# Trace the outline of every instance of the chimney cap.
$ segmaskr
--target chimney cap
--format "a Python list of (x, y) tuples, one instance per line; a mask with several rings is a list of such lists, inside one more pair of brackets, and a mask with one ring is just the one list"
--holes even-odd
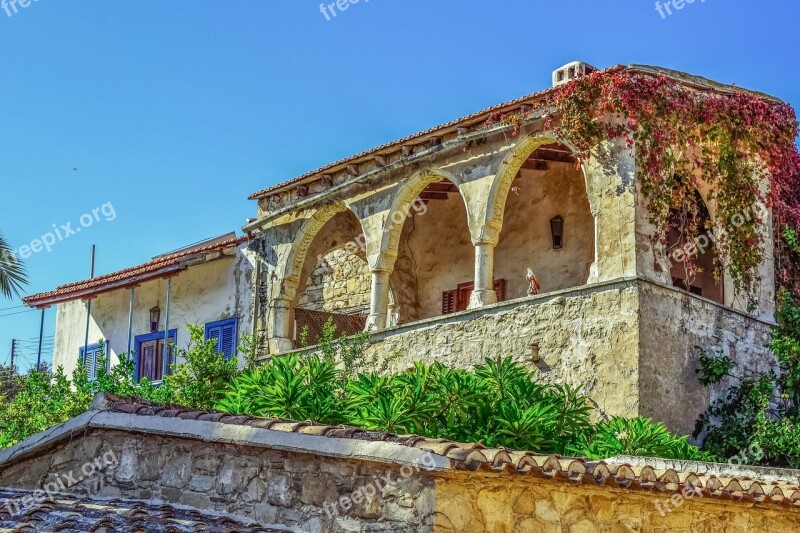
[(597, 68), (583, 61), (573, 61), (553, 71), (552, 79), (553, 87), (555, 87), (569, 82), (578, 77), (590, 74), (598, 70)]

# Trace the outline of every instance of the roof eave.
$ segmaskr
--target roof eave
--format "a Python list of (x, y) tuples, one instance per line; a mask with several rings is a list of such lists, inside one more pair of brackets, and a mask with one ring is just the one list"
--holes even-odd
[[(260, 200), (272, 195), (284, 192), (299, 185), (304, 185), (318, 179), (325, 174), (334, 174), (345, 169), (348, 165), (375, 157), (406, 144), (423, 142), (428, 138), (446, 135), (468, 124), (472, 125), (485, 121), (490, 115), (505, 112), (525, 104), (542, 98), (556, 89), (552, 87), (542, 91), (491, 107), (451, 122), (377, 147), (361, 153), (335, 162), (287, 181), (254, 193), (249, 196), (249, 200)], [(607, 73), (612, 73), (625, 70), (651, 76), (666, 76), (685, 85), (699, 89), (729, 93), (741, 91), (778, 103), (784, 103), (780, 99), (768, 94), (714, 81), (703, 77), (665, 68), (645, 65), (633, 64), (629, 65), (617, 65), (601, 71)]]

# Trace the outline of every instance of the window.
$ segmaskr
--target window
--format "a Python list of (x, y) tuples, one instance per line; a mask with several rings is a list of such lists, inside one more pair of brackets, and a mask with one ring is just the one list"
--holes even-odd
[(238, 319), (236, 317), (216, 322), (207, 323), (205, 327), (205, 338), (209, 340), (213, 339), (217, 340), (217, 353), (223, 353), (226, 360), (236, 356), (237, 350), (238, 328)]
[[(145, 377), (152, 382), (158, 382), (162, 381), (164, 373), (164, 366), (169, 372), (169, 366), (174, 363), (172, 349), (172, 345), (176, 344), (177, 333), (177, 329), (172, 329), (169, 333), (169, 347), (166, 351), (164, 345), (165, 332), (159, 332), (135, 337), (135, 355), (134, 359), (135, 365), (135, 377), (138, 382)], [(164, 358), (166, 352), (167, 357), (166, 366)]]
[[(84, 348), (82, 345), (79, 350), (80, 360), (86, 367), (88, 376), (91, 381), (95, 381), (97, 379), (97, 375), (101, 345), (98, 343), (86, 346), (86, 351), (84, 354)], [(108, 342), (106, 341), (104, 346), (108, 346)]]
[[(474, 282), (465, 283), (459, 284), (457, 289), (443, 292), (442, 305), (442, 314), (449, 314), (466, 310), (468, 307), (470, 298), (474, 288)], [(494, 290), (497, 296), (497, 302), (505, 301), (505, 293), (506, 283), (504, 279), (494, 281)]]

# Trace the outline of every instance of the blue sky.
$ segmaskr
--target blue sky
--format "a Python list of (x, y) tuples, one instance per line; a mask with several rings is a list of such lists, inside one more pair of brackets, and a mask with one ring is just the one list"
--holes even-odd
[[(328, 20), (320, 11), (319, 0), (177, 1), (37, 0), (9, 15), (0, 7), (0, 92), (4, 99), (0, 121), (0, 230), (16, 249), (60, 225), (80, 226), (80, 216), (111, 202), (90, 226), (28, 259), (29, 294), (88, 277), (91, 244), (97, 244), (97, 272), (101, 274), (143, 262), (155, 255), (241, 227), (256, 212), (248, 194), (340, 158), (548, 86), (552, 69), (578, 58), (603, 68), (624, 62), (660, 65), (767, 92), (800, 106), (798, 4), (791, 1), (698, 0), (662, 17), (651, 0), (573, 1), (496, 0), (481, 2), (446, 0), (362, 0)], [(0, 362), (6, 362), (12, 338), (31, 339), (38, 335), (39, 313), (24, 311), (19, 300), (0, 300)], [(47, 311), (45, 336), (54, 334), (54, 309)], [(25, 351), (23, 367), (35, 356), (32, 348)]]

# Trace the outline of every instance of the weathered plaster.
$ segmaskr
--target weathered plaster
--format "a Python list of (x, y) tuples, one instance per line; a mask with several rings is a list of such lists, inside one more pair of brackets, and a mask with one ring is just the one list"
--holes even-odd
[[(239, 335), (250, 334), (252, 321), (253, 254), (240, 248), (236, 254), (188, 268), (173, 278), (172, 285), (169, 329), (178, 329), (177, 344), (184, 347), (190, 339), (186, 324), (200, 324), (235, 317), (239, 317)], [(130, 290), (118, 290), (100, 295), (92, 301), (88, 343), (93, 344), (102, 339), (107, 342), (107, 351), (112, 365), (117, 365), (120, 356), (127, 352)], [(87, 302), (75, 301), (58, 305), (56, 320), (56, 331), (53, 366), (62, 367), (69, 375), (77, 366), (80, 350), (84, 346), (87, 311)], [(134, 293), (133, 336), (150, 333), (149, 310), (158, 304), (162, 312), (159, 330), (163, 331), (166, 313), (167, 280), (154, 280), (137, 287)], [(136, 350), (132, 342), (131, 350)]]

